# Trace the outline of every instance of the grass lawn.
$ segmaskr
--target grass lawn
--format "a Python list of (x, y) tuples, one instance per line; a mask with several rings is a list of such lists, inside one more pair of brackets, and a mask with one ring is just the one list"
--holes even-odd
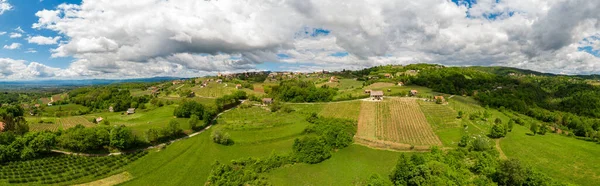
[(293, 142), (293, 139), (284, 140), (248, 145), (235, 144), (231, 146), (225, 146), (214, 143), (210, 139), (211, 129), (203, 133), (194, 137), (171, 144), (164, 149), (157, 152), (152, 152), (139, 160), (131, 164), (127, 171), (132, 174), (134, 178), (130, 181), (121, 185), (140, 185), (144, 186), (149, 185), (204, 185), (210, 172), (212, 164), (216, 161), (227, 163), (231, 160), (249, 157), (266, 157), (273, 153), (290, 153)]
[(297, 164), (276, 169), (266, 174), (270, 182), (274, 185), (364, 185), (366, 180), (373, 174), (377, 173), (386, 178), (392, 170), (401, 152), (396, 152), (372, 149), (358, 145), (352, 145), (333, 154), (331, 158), (320, 163), (312, 165), (308, 164)]
[(530, 136), (525, 133), (530, 133), (527, 127), (515, 125), (512, 132), (507, 135), (500, 143), (503, 151), (508, 158), (516, 158), (549, 176), (562, 181), (580, 185), (600, 185), (600, 159), (598, 156), (600, 153), (600, 144), (585, 141), (550, 133), (543, 135)]
[(189, 88), (187, 86), (182, 88), (185, 89), (189, 89), (194, 92), (196, 96), (201, 97), (211, 97), (215, 98), (217, 97), (221, 97), (225, 95), (231, 94), (236, 91), (235, 84), (231, 83), (225, 83), (219, 84), (214, 82), (210, 82), (206, 87), (202, 88), (199, 85)]
[(283, 139), (292, 139), (301, 135), (304, 130), (309, 124), (305, 119), (307, 115), (297, 112), (286, 113), (282, 112), (271, 112), (259, 107), (254, 107), (241, 109), (241, 108), (232, 110), (221, 115), (217, 121), (218, 125), (214, 127), (220, 128), (231, 134), (230, 135), (234, 143), (252, 144), (261, 143), (267, 141), (275, 141)]
[(174, 118), (173, 111), (178, 106), (174, 104), (161, 107), (147, 111), (140, 110), (136, 110), (136, 113), (131, 115), (122, 115), (121, 112), (116, 112), (112, 113), (108, 112), (98, 113), (94, 113), (86, 116), (93, 117), (102, 117), (106, 120), (110, 122), (111, 125), (125, 125), (131, 128), (136, 135), (143, 136), (145, 131), (151, 128), (156, 128), (163, 127), (167, 126), (170, 120), (174, 119), (180, 123), (180, 127), (186, 130), (190, 128), (187, 124), (188, 119), (182, 118)]
[(349, 119), (356, 121), (358, 121), (358, 117), (360, 113), (360, 106), (362, 101), (358, 100), (360, 101), (355, 101), (336, 103), (330, 103), (324, 104), (323, 108), (319, 114), (320, 115), (326, 117)]
[(66, 104), (64, 105), (57, 105), (49, 106), (45, 107), (44, 112), (46, 114), (52, 115), (57, 112), (67, 112), (71, 111), (84, 110), (88, 108), (86, 107), (81, 105), (73, 104)]

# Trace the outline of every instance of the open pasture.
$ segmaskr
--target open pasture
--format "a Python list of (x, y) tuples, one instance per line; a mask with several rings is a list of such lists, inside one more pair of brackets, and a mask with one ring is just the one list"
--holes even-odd
[(115, 171), (147, 154), (146, 151), (117, 156), (93, 157), (89, 157), (65, 155), (60, 155), (38, 159), (27, 161), (23, 161), (11, 162), (0, 167), (0, 183), (9, 184), (59, 184), (63, 185), (67, 184), (93, 180), (101, 178)]
[(213, 97), (211, 98), (221, 97), (225, 95), (231, 94), (236, 91), (235, 84), (231, 83), (224, 83), (220, 84), (215, 82), (210, 82), (206, 87), (202, 87), (198, 85), (194, 86), (190, 88), (189, 89), (194, 92), (197, 97)]
[(235, 143), (258, 143), (266, 141), (271, 141), (286, 138), (291, 138), (295, 136), (299, 136), (309, 124), (305, 119), (307, 115), (294, 112), (290, 113), (280, 112), (271, 112), (263, 108), (257, 107), (251, 107), (249, 108), (237, 108), (229, 111), (223, 114), (218, 118), (216, 127), (223, 129), (230, 134)]
[(390, 142), (414, 145), (441, 145), (440, 141), (427, 121), (425, 116), (417, 104), (416, 99), (408, 98), (395, 98), (380, 102), (362, 102), (358, 125), (358, 131), (356, 137), (366, 139), (372, 141), (380, 140)]
[(526, 134), (530, 132), (528, 126), (515, 125), (512, 132), (508, 133), (508, 135), (500, 141), (501, 148), (508, 158), (516, 158), (549, 176), (557, 180), (579, 185), (600, 185), (600, 158), (597, 157), (600, 152), (599, 144), (548, 132), (546, 135), (539, 135), (531, 136)]
[(319, 115), (326, 117), (336, 118), (349, 119), (356, 121), (358, 121), (358, 117), (360, 112), (360, 109), (361, 101), (351, 101), (347, 102), (343, 102), (335, 103), (336, 102), (328, 103), (323, 105), (323, 109), (319, 112)]

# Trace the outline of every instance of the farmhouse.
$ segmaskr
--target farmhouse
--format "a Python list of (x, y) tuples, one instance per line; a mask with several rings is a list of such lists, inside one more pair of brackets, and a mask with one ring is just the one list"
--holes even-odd
[(384, 75), (386, 78), (390, 78), (393, 77), (391, 74), (387, 73)]
[(418, 93), (418, 91), (416, 90), (411, 90), (410, 93), (411, 96), (416, 96)]
[(262, 100), (263, 104), (268, 105), (273, 103), (273, 99), (271, 98), (263, 98)]
[(224, 81), (221, 79), (217, 79), (216, 82), (220, 84)]
[(403, 86), (405, 84), (403, 82), (399, 82), (398, 81), (397, 86)]
[(127, 115), (134, 114), (135, 112), (135, 108), (129, 108), (127, 111)]
[(335, 76), (331, 76), (329, 81), (330, 83), (337, 82), (338, 82), (337, 78)]
[(114, 112), (114, 110), (113, 106), (110, 106), (109, 108), (109, 112)]
[(102, 117), (98, 117), (97, 119), (96, 117), (96, 123), (99, 123), (103, 121), (103, 118)]
[(371, 91), (370, 93), (370, 97), (375, 100), (381, 100), (383, 99), (383, 95), (384, 95), (383, 91)]
[(236, 87), (236, 89), (242, 89), (242, 85), (241, 84), (237, 84)]
[(373, 91), (369, 89), (368, 89), (364, 91), (364, 93), (369, 94)]
[(434, 96), (434, 100), (437, 101), (437, 100), (441, 100), (441, 102), (445, 102), (445, 100), (443, 96)]

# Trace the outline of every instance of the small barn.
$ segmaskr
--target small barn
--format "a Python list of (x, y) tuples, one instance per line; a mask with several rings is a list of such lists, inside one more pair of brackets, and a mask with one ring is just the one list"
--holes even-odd
[(103, 121), (103, 118), (102, 117), (98, 117), (97, 119), (96, 117), (96, 123), (99, 123)]
[(236, 89), (242, 89), (242, 85), (240, 84), (236, 84)]
[(403, 82), (399, 82), (398, 81), (397, 86), (404, 86), (404, 83)]
[(382, 100), (384, 95), (383, 91), (371, 91), (370, 93), (370, 97), (375, 100)]
[(135, 108), (129, 108), (127, 111), (127, 115), (134, 114), (135, 112)]
[(216, 82), (220, 84), (221, 83), (224, 81), (221, 79), (217, 79)]
[(434, 99), (435, 101), (440, 100), (443, 102), (445, 102), (445, 98), (442, 96), (434, 96)]
[(273, 98), (263, 98), (262, 101), (263, 104), (268, 105), (273, 103)]
[(416, 96), (418, 93), (418, 91), (416, 90), (411, 90), (410, 93), (411, 96)]
[(5, 123), (0, 121), (0, 132), (4, 131), (4, 129)]
[(384, 75), (386, 78), (393, 78), (393, 76), (391, 74), (387, 73)]
[(337, 78), (335, 76), (331, 76), (329, 81), (330, 83), (337, 82), (338, 82)]

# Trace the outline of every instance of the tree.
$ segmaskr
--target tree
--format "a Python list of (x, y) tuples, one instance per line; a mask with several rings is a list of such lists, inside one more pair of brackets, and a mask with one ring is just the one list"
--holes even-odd
[(545, 135), (546, 133), (549, 129), (550, 128), (546, 125), (548, 124), (542, 124), (539, 128), (538, 132), (537, 133), (541, 135)]
[(494, 124), (490, 130), (490, 137), (495, 138), (501, 138), (506, 136), (507, 130), (506, 130), (504, 125), (502, 124)]
[(463, 118), (464, 113), (462, 110), (458, 112), (458, 114), (457, 118), (459, 119)]
[(233, 141), (231, 139), (229, 134), (225, 132), (224, 132), (220, 129), (215, 129), (211, 134), (211, 138), (213, 141), (213, 142), (224, 145), (229, 145), (233, 144)]
[(470, 137), (467, 135), (465, 135), (461, 137), (461, 139), (458, 144), (459, 147), (466, 147), (468, 146), (470, 141)]
[(508, 131), (511, 132), (514, 126), (514, 122), (515, 123), (513, 119), (510, 119), (507, 125)]
[(194, 114), (195, 115), (191, 115), (190, 119), (188, 121), (189, 128), (193, 130), (196, 130), (200, 121), (198, 116)]
[(522, 167), (520, 162), (516, 159), (510, 159), (501, 162), (499, 167), (498, 168), (494, 177), (494, 181), (498, 183), (498, 185), (523, 185), (525, 182), (528, 176), (527, 175), (527, 170), (523, 167)]
[(532, 133), (534, 135), (538, 133), (538, 125), (534, 123), (531, 123), (530, 130)]
[(180, 126), (178, 122), (177, 121), (173, 119), (174, 120), (170, 120), (169, 124), (166, 129), (168, 136), (175, 136), (180, 134), (184, 132), (183, 131)]
[[(205, 109), (203, 105), (199, 103), (192, 101), (184, 101), (181, 106), (179, 106), (175, 109), (173, 115), (179, 118), (188, 118), (192, 115), (195, 115), (199, 117), (202, 117), (205, 111)], [(202, 119), (204, 118), (200, 118), (198, 119)]]
[(154, 143), (158, 142), (159, 138), (159, 131), (157, 129), (151, 128), (146, 131), (146, 140), (151, 143), (156, 144)]
[(313, 164), (319, 163), (331, 157), (331, 148), (326, 144), (325, 140), (320, 137), (308, 136), (310, 137), (305, 137), (301, 139), (295, 139), (294, 143), (292, 148), (294, 155), (298, 161), (306, 163)]
[(116, 148), (120, 149), (124, 149), (128, 148), (134, 143), (135, 137), (132, 132), (131, 129), (128, 128), (123, 125), (120, 125), (122, 126), (112, 128), (110, 132), (110, 146)]
[(498, 125), (498, 124), (502, 124), (502, 120), (500, 118), (496, 118), (494, 122), (494, 123)]

